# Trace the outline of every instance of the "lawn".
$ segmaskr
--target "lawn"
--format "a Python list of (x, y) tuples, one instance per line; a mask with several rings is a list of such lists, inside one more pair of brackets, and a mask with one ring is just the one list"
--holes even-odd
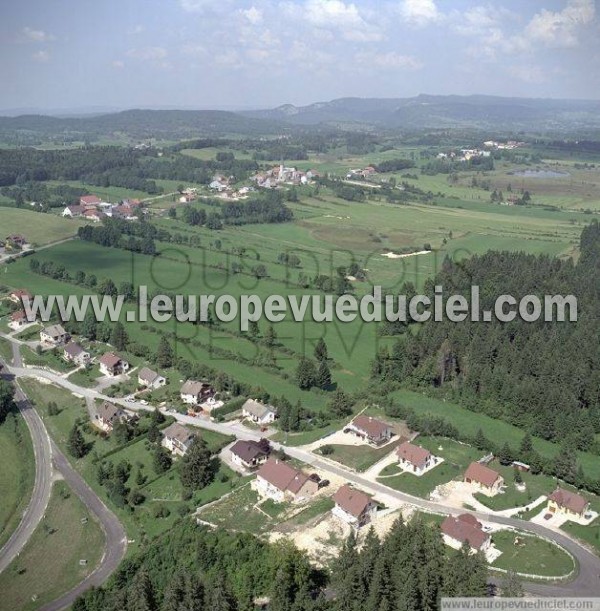
[(271, 523), (270, 518), (255, 507), (259, 500), (258, 494), (248, 484), (236, 490), (228, 496), (222, 499), (200, 511), (198, 517), (203, 520), (216, 525), (227, 530), (244, 531), (257, 534), (265, 530)]
[[(496, 547), (503, 552), (501, 556), (491, 564), (491, 567), (507, 570), (512, 569), (519, 573), (530, 575), (562, 577), (568, 575), (574, 568), (574, 561), (572, 557), (559, 547), (545, 540), (535, 537), (525, 535), (511, 531), (500, 531), (492, 534), (492, 540)], [(519, 544), (515, 545), (515, 537), (518, 537)]]
[(8, 362), (12, 362), (12, 348), (11, 343), (7, 340), (0, 338), (0, 358)]
[(76, 366), (72, 363), (67, 363), (62, 356), (63, 351), (59, 348), (48, 350), (38, 353), (27, 346), (23, 346), (21, 350), (22, 357), (26, 365), (37, 367), (46, 367), (60, 373), (65, 373), (76, 368)]
[(437, 486), (442, 485), (460, 476), (461, 470), (455, 465), (445, 462), (439, 465), (425, 474), (419, 477), (413, 474), (405, 473), (389, 477), (380, 477), (376, 480), (382, 484), (411, 495), (423, 498), (428, 498), (431, 493)]
[(10, 416), (0, 425), (0, 455), (2, 459), (2, 468), (0, 472), (0, 524), (0, 547), (6, 542), (21, 520), (22, 514), (28, 503), (32, 492), (35, 475), (35, 469), (33, 449), (28, 428), (21, 415), (17, 413), (14, 417)]
[(78, 221), (65, 219), (56, 215), (39, 213), (24, 209), (0, 207), (0, 223), (3, 233), (3, 237), (10, 234), (21, 234), (34, 245), (43, 245), (75, 236), (78, 228), (83, 224)]
[(333, 449), (333, 453), (327, 455), (327, 458), (335, 461), (359, 472), (365, 471), (374, 465), (396, 449), (401, 440), (396, 440), (380, 448), (376, 448), (366, 445), (350, 445), (334, 444), (327, 446)]
[[(51, 498), (44, 518), (19, 556), (0, 577), (0, 610), (5, 611), (37, 609), (44, 604), (53, 600), (73, 587), (93, 571), (102, 556), (104, 544), (104, 537), (101, 528), (82, 503), (64, 482), (56, 482), (53, 486)], [(81, 565), (79, 560), (85, 560), (87, 564)]]

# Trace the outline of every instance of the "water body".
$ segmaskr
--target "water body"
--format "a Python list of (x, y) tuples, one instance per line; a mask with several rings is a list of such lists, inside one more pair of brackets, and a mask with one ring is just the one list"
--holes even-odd
[(512, 173), (517, 176), (532, 178), (564, 178), (569, 176), (570, 174), (566, 172), (561, 172), (550, 170), (545, 170), (539, 169), (531, 170), (523, 170)]

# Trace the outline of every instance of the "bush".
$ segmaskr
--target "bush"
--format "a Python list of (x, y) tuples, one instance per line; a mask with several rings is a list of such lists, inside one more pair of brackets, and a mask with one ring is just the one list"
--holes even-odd
[(323, 445), (320, 449), (320, 453), (324, 456), (328, 456), (333, 454), (335, 450), (333, 446), (329, 444), (325, 444), (327, 445)]

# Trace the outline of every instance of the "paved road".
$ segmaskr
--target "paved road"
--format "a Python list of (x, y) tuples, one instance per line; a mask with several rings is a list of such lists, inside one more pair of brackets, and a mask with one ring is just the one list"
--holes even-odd
[[(42, 607), (42, 611), (57, 611), (69, 607), (77, 597), (92, 586), (100, 586), (116, 569), (125, 555), (127, 544), (126, 532), (116, 516), (106, 506), (71, 465), (66, 457), (49, 437), (42, 419), (26, 398), (18, 384), (18, 379), (14, 379), (17, 404), (27, 423), (31, 432), (36, 462), (36, 480), (32, 497), (23, 519), (5, 546), (0, 551), (0, 572), (5, 569), (24, 547), (44, 515), (51, 492), (53, 467), (59, 472), (70, 487), (99, 522), (105, 536), (105, 547), (101, 561), (94, 571), (74, 588), (56, 600)], [(13, 342), (13, 362), (17, 366), (8, 368), (8, 373), (14, 375), (14, 369), (18, 369), (21, 364), (19, 345)]]
[(22, 550), (45, 513), (51, 493), (53, 472), (50, 440), (42, 421), (18, 386), (16, 385), (15, 399), (17, 406), (23, 417), (29, 429), (32, 440), (35, 459), (35, 481), (30, 501), (18, 526), (4, 546), (0, 550), (0, 572), (6, 569), (9, 565)]
[[(274, 443), (275, 447), (284, 451), (292, 457), (311, 465), (323, 473), (330, 473), (342, 478), (373, 494), (383, 494), (426, 511), (448, 515), (455, 515), (461, 513), (471, 513), (479, 519), (489, 523), (517, 528), (523, 531), (538, 535), (553, 541), (565, 548), (576, 558), (579, 566), (578, 574), (568, 583), (551, 584), (541, 583), (527, 583), (527, 590), (533, 594), (548, 596), (600, 596), (600, 558), (579, 542), (563, 533), (535, 523), (497, 515), (447, 507), (441, 503), (426, 500), (394, 490), (367, 478), (331, 461), (325, 460), (305, 450)], [(133, 410), (149, 410), (154, 409), (140, 403), (111, 398), (94, 390), (77, 386), (54, 372), (32, 368), (12, 367), (15, 376), (38, 376), (49, 380), (88, 399), (105, 399)], [(183, 423), (190, 424), (227, 435), (233, 435), (240, 439), (259, 439), (260, 435), (241, 425), (217, 423), (206, 419), (171, 413), (175, 418)]]

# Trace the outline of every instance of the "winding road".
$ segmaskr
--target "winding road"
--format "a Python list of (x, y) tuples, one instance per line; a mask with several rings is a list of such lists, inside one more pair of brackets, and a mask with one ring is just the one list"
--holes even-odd
[(20, 353), (20, 345), (12, 342), (14, 366), (8, 366), (4, 362), (5, 370), (14, 381), (16, 403), (28, 426), (32, 439), (36, 464), (35, 482), (30, 502), (19, 525), (5, 545), (0, 550), (0, 572), (6, 569), (22, 550), (44, 516), (50, 496), (55, 470), (59, 473), (99, 523), (105, 535), (105, 548), (100, 564), (79, 584), (56, 600), (41, 607), (41, 611), (59, 611), (70, 606), (78, 596), (91, 587), (102, 585), (118, 566), (125, 555), (127, 544), (126, 532), (114, 513), (108, 508), (71, 465), (65, 456), (50, 438), (41, 418), (23, 393), (13, 370), (22, 368)]
[[(600, 596), (600, 558), (583, 544), (565, 533), (531, 522), (493, 514), (447, 507), (441, 503), (418, 498), (385, 486), (338, 464), (318, 456), (304, 449), (273, 443), (274, 447), (283, 451), (290, 456), (308, 464), (323, 473), (338, 476), (374, 495), (386, 495), (404, 503), (425, 511), (447, 515), (456, 515), (460, 513), (471, 513), (484, 522), (510, 527), (551, 540), (565, 549), (575, 558), (578, 564), (578, 572), (571, 581), (555, 583), (526, 583), (526, 590), (533, 595), (587, 597)], [(55, 465), (85, 504), (100, 520), (107, 536), (107, 551), (98, 569), (76, 588), (44, 609), (56, 611), (69, 604), (79, 594), (92, 585), (100, 585), (117, 566), (125, 551), (125, 533), (119, 522), (71, 466), (51, 441), (51, 449)], [(36, 377), (45, 379), (83, 397), (87, 400), (103, 399), (135, 411), (150, 410), (154, 408), (134, 401), (109, 397), (93, 389), (77, 386), (57, 373), (43, 369), (24, 367), (20, 359), (18, 343), (10, 337), (4, 336), (12, 342), (15, 357), (13, 366), (8, 368), (17, 383), (19, 377)], [(261, 435), (240, 424), (224, 424), (205, 419), (169, 412), (178, 421), (242, 439), (258, 440)], [(35, 437), (38, 452), (36, 456), (44, 456), (41, 444), (48, 443), (47, 433), (35, 410), (25, 408), (23, 413), (32, 413), (40, 420), (44, 435)]]

